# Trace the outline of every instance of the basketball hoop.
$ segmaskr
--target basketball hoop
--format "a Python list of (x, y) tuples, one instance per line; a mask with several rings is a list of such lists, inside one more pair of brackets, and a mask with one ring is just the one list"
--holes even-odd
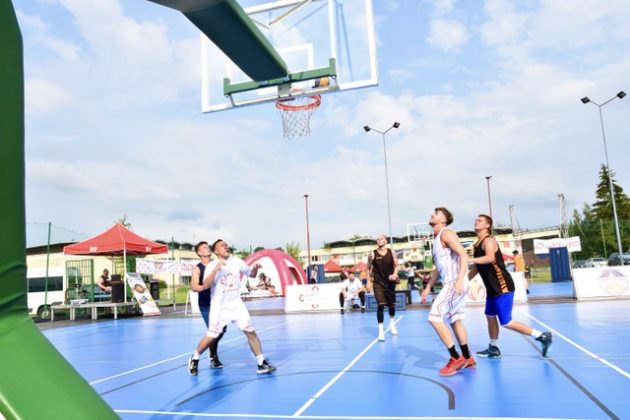
[(312, 96), (307, 96), (293, 97), (276, 101), (276, 106), (280, 111), (283, 127), (283, 132), (284, 138), (291, 139), (310, 135), (310, 119), (314, 112), (321, 104), (321, 95), (314, 95)]

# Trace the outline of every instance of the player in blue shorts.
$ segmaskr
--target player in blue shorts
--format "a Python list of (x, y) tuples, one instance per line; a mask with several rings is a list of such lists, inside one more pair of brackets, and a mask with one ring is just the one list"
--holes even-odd
[(486, 301), (485, 314), (487, 319), (490, 342), (488, 348), (476, 353), (481, 357), (489, 357), (493, 358), (502, 357), (498, 345), (499, 325), (522, 334), (531, 336), (542, 344), (542, 357), (546, 357), (552, 342), (552, 334), (548, 332), (542, 332), (534, 329), (527, 325), (512, 319), (512, 314), (515, 285), (505, 266), (502, 253), (496, 240), (491, 236), (492, 220), (488, 215), (481, 214), (476, 218), (474, 227), (478, 238), (474, 245), (474, 258), (469, 261), (473, 263), (468, 276), (470, 280), (478, 273), (481, 277), (486, 289)]

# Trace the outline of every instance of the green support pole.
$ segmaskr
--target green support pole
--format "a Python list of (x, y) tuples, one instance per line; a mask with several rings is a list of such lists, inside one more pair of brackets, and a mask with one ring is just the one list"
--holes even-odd
[(101, 419), (118, 418), (114, 412), (95, 391), (73, 368), (40, 332), (28, 315), (26, 281), (26, 258), (24, 186), (24, 91), (22, 40), (17, 20), (11, 0), (0, 0), (0, 105), (0, 188), (2, 192), (4, 205), (0, 207), (0, 308), (0, 414), (7, 419)]

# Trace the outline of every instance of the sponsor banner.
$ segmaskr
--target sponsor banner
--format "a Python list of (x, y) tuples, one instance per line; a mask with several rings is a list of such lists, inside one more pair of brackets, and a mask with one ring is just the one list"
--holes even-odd
[(126, 273), (125, 278), (132, 291), (135, 298), (139, 304), (144, 316), (160, 315), (161, 313), (156, 303), (153, 299), (149, 291), (139, 273)]
[(191, 276), (193, 268), (197, 264), (199, 260), (193, 259), (184, 259), (180, 260), (166, 259), (136, 259), (136, 272), (143, 274), (151, 274), (164, 273), (179, 274), (183, 276)]
[(630, 289), (629, 285), (630, 279), (630, 266), (608, 266), (606, 267), (598, 267), (573, 269), (573, 278), (575, 290), (576, 299), (601, 298), (630, 298)]
[(534, 254), (548, 254), (550, 248), (559, 248), (566, 247), (569, 252), (578, 252), (582, 250), (579, 235), (574, 237), (566, 238), (556, 238), (547, 240), (533, 239), (534, 247)]
[(324, 284), (289, 285), (286, 287), (285, 302), (285, 312), (311, 311), (322, 311), (339, 310), (339, 294), (342, 287), (342, 283), (322, 283)]
[[(188, 292), (187, 301), (185, 307), (185, 315), (189, 314), (187, 313), (194, 314), (200, 314), (199, 301), (198, 296), (198, 292), (192, 291), (194, 290), (189, 290)], [(190, 303), (190, 310), (189, 312), (188, 306)]]
[[(466, 303), (485, 303), (486, 297), (486, 289), (479, 274), (469, 281)], [(527, 296), (525, 284), (524, 272), (509, 272), (515, 285), (514, 298), (514, 302), (527, 302)]]

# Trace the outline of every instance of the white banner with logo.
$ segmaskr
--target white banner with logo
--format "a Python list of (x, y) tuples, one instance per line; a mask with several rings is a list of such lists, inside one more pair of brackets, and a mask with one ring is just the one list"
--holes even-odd
[[(479, 273), (473, 279), (471, 279), (468, 285), (468, 289), (466, 303), (485, 303), (487, 292)], [(514, 297), (514, 302), (527, 302), (526, 284), (524, 274), (523, 272), (509, 272), (512, 278), (515, 286)]]
[(340, 309), (339, 298), (339, 294), (342, 287), (342, 283), (322, 283), (320, 284), (296, 285), (289, 285), (286, 287), (285, 302), (285, 312), (312, 311), (327, 311)]
[(161, 313), (156, 303), (153, 299), (142, 278), (139, 273), (126, 273), (125, 278), (132, 291), (135, 298), (139, 304), (144, 316), (160, 315)]
[(136, 259), (136, 272), (143, 274), (151, 274), (164, 273), (179, 274), (183, 276), (192, 276), (192, 270), (199, 261), (195, 259), (182, 259), (178, 260), (168, 259)]
[(573, 269), (573, 277), (576, 299), (601, 298), (630, 298), (630, 289), (629, 285), (630, 277), (630, 266), (609, 266), (607, 267), (600, 267)]
[(566, 247), (569, 252), (578, 252), (582, 250), (581, 245), (580, 236), (565, 238), (557, 238), (545, 240), (537, 239), (533, 240), (535, 254), (548, 254), (550, 248), (559, 248)]

